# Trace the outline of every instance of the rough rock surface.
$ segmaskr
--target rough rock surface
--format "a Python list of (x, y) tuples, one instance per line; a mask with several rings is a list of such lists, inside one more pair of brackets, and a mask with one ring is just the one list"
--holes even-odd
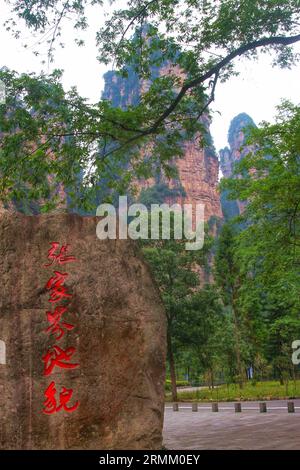
[[(183, 195), (175, 196), (171, 198), (166, 197), (164, 202), (168, 203), (193, 204), (201, 203), (205, 205), (205, 220), (208, 221), (212, 217), (223, 218), (220, 201), (220, 195), (218, 190), (219, 168), (219, 161), (212, 144), (200, 145), (201, 138), (198, 137), (184, 143), (184, 155), (179, 159), (174, 162), (178, 170), (179, 181), (167, 180), (162, 174), (162, 181), (172, 188), (178, 187), (179, 182), (183, 191)], [(104, 75), (105, 85), (103, 94), (103, 98), (111, 101), (112, 105), (116, 107), (125, 108), (129, 105), (136, 105), (143, 90), (144, 86), (138, 79), (131, 70), (126, 80), (113, 72), (109, 72)], [(160, 75), (166, 75), (171, 72), (174, 72), (174, 68), (166, 67), (160, 68), (153, 68), (152, 72), (153, 78)], [(136, 184), (141, 188), (150, 188), (155, 184), (155, 180), (151, 177), (148, 181), (141, 180)], [(211, 139), (209, 128), (210, 124), (208, 116), (204, 115), (202, 118), (203, 124), (206, 128), (210, 141)], [(182, 73), (178, 67), (175, 68), (176, 73), (179, 77)]]
[(211, 148), (207, 147), (202, 148), (199, 141), (195, 140), (186, 143), (184, 157), (177, 160), (176, 164), (178, 169), (179, 178), (185, 193), (183, 197), (178, 197), (176, 201), (182, 204), (194, 204), (201, 203), (205, 205), (204, 215), (207, 222), (212, 217), (223, 218), (220, 202), (220, 195), (218, 189), (218, 184), (219, 164), (218, 159), (214, 152)]
[[(165, 349), (165, 317), (158, 293), (146, 265), (141, 259), (135, 245), (129, 241), (100, 241), (96, 236), (97, 218), (60, 213), (51, 215), (29, 216), (4, 212), (0, 218), (0, 273), (1, 285), (0, 308), (0, 339), (6, 343), (6, 364), (0, 364), (0, 449), (160, 449), (162, 440)], [(49, 292), (44, 287), (55, 269), (70, 274), (64, 284), (72, 295), (65, 320), (76, 327), (58, 340), (44, 331), (48, 325), (45, 311), (54, 309), (49, 302)], [(80, 406), (73, 412), (60, 411), (50, 415), (43, 414), (44, 392), (53, 379), (59, 394), (63, 386), (73, 390), (72, 403), (79, 399)], [(42, 357), (55, 341), (62, 349), (73, 346), (77, 349), (71, 362), (79, 362), (80, 368), (67, 370), (56, 366), (50, 376), (45, 377)], [(76, 262), (46, 267), (48, 250), (52, 241), (70, 245), (70, 254), (76, 255)]]

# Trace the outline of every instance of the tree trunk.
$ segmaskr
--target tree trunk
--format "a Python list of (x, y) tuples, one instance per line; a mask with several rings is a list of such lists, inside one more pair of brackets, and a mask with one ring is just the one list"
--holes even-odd
[(284, 385), (284, 381), (282, 376), (280, 376), (279, 383), (280, 381), (280, 385)]
[(214, 375), (213, 368), (210, 368), (210, 384), (212, 389), (214, 389)]
[(173, 353), (171, 335), (168, 327), (167, 338), (167, 342), (168, 358), (170, 370), (171, 383), (172, 399), (172, 400), (176, 402), (177, 400), (177, 392), (176, 379), (176, 375), (174, 357)]
[(233, 305), (232, 309), (234, 321), (234, 326), (235, 346), (237, 363), (237, 367), (239, 376), (239, 381), (238, 379), (240, 389), (244, 388), (243, 387), (243, 373), (244, 373), (241, 361), (240, 342), (240, 338), (238, 322), (237, 315), (235, 309)]

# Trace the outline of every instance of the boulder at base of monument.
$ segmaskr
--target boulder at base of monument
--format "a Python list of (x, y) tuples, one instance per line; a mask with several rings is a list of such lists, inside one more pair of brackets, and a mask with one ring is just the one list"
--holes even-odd
[[(161, 449), (164, 400), (164, 375), (166, 322), (158, 292), (135, 244), (131, 241), (99, 240), (96, 235), (97, 218), (60, 213), (40, 216), (26, 216), (19, 214), (5, 213), (0, 216), (0, 277), (1, 283), (0, 306), (0, 340), (5, 343), (6, 361), (0, 367), (0, 449)], [(75, 256), (76, 261), (60, 264), (59, 248), (51, 259), (47, 258), (51, 242), (70, 246), (67, 255)], [(50, 278), (55, 276), (54, 271), (68, 274), (64, 282), (52, 281), (49, 290), (45, 287)], [(68, 306), (60, 319), (54, 316), (55, 306)], [(63, 294), (71, 295), (54, 301)], [(67, 355), (60, 355), (62, 349)]]

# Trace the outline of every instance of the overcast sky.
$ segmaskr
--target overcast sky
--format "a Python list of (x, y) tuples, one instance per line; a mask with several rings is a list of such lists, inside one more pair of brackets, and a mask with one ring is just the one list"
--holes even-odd
[[(240, 76), (231, 78), (227, 83), (218, 85), (216, 92), (216, 98), (212, 109), (219, 112), (214, 113), (211, 129), (215, 145), (218, 150), (227, 145), (227, 133), (231, 119), (241, 112), (247, 112), (257, 124), (263, 120), (272, 121), (275, 113), (275, 108), (283, 97), (290, 99), (295, 103), (299, 103), (300, 75), (300, 64), (291, 70), (281, 70), (270, 66), (271, 58), (264, 56), (257, 62), (242, 60), (239, 66)], [(67, 47), (63, 49), (57, 48), (54, 64), (50, 64), (50, 69), (57, 68), (64, 69), (63, 83), (66, 89), (75, 84), (81, 94), (94, 102), (100, 98), (103, 85), (102, 75), (107, 69), (96, 61), (97, 52), (94, 42), (95, 32), (103, 20), (103, 13), (101, 7), (95, 7), (89, 16), (90, 29), (85, 35), (88, 47), (79, 48), (73, 43), (74, 34), (73, 29), (65, 24), (63, 38)], [(0, 0), (0, 16), (1, 20), (0, 39), (0, 67), (5, 66), (21, 72), (40, 72), (42, 68), (48, 72), (48, 66), (41, 66), (41, 57), (33, 56), (34, 44), (36, 40), (25, 28), (22, 40), (13, 39), (9, 33), (1, 25), (9, 13), (4, 0)], [(26, 41), (31, 47), (26, 51), (22, 46), (22, 42)], [(98, 8), (98, 14), (94, 11)]]

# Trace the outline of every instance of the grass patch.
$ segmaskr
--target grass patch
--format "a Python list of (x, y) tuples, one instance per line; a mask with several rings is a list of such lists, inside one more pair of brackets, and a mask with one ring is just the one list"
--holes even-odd
[[(201, 401), (205, 402), (216, 401), (236, 401), (259, 400), (289, 399), (296, 398), (300, 398), (300, 380), (295, 381), (291, 381), (287, 384), (282, 385), (277, 381), (269, 381), (253, 383), (249, 382), (245, 383), (243, 389), (240, 389), (238, 384), (222, 385), (211, 390), (207, 388), (201, 390), (191, 391), (186, 391), (182, 390), (178, 391), (178, 401)], [(172, 401), (171, 394), (166, 392), (166, 401)]]

